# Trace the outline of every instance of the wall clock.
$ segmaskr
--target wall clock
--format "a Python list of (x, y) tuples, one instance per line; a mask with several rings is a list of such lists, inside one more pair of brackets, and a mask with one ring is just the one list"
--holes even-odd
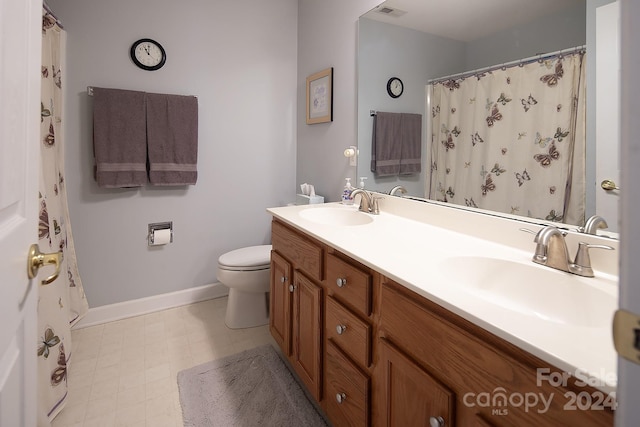
[(130, 56), (135, 65), (144, 70), (151, 71), (160, 69), (166, 63), (166, 53), (161, 44), (154, 40), (146, 38), (143, 38), (133, 43), (130, 50)]
[(403, 92), (403, 82), (397, 77), (393, 77), (388, 80), (387, 85), (387, 91), (389, 95), (393, 98), (397, 98), (401, 96)]

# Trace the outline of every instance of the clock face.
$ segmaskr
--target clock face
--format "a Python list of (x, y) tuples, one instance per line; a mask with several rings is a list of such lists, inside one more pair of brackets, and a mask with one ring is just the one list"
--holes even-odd
[(387, 91), (389, 95), (393, 98), (398, 98), (403, 92), (403, 85), (402, 81), (398, 78), (397, 77), (394, 77), (390, 78), (387, 84)]
[(136, 65), (142, 69), (151, 71), (159, 69), (165, 64), (166, 58), (166, 54), (162, 46), (156, 41), (149, 39), (140, 39), (133, 44), (130, 51), (131, 58)]

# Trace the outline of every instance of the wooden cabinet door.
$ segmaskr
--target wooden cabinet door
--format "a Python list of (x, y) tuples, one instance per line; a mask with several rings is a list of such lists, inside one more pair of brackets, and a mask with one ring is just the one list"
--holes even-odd
[(293, 346), (292, 365), (315, 399), (320, 402), (322, 380), (321, 376), (322, 360), (321, 330), (323, 325), (322, 318), (322, 289), (297, 270), (294, 274), (293, 309)]
[(271, 251), (270, 306), (270, 320), (269, 322), (271, 334), (286, 356), (291, 356), (291, 323), (292, 293), (289, 286), (293, 284), (291, 272), (291, 265), (275, 251)]
[(380, 372), (382, 376), (379, 382), (383, 396), (379, 401), (383, 404), (381, 409), (382, 425), (392, 427), (429, 426), (431, 417), (436, 419), (441, 418), (444, 426), (454, 426), (454, 394), (446, 387), (385, 339), (380, 339), (381, 368)]

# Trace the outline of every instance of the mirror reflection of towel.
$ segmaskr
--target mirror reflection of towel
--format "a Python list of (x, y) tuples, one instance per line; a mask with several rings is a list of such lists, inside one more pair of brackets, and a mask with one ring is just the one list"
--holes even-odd
[(378, 112), (374, 117), (373, 123), (372, 142), (371, 171), (378, 176), (409, 175), (421, 172), (421, 153), (422, 115), (418, 114)]
[(401, 141), (402, 148), (401, 153), (399, 175), (409, 175), (421, 172), (422, 123), (422, 114), (401, 114)]
[(401, 146), (400, 139), (401, 113), (393, 113), (379, 112), (374, 116), (373, 123), (371, 169), (377, 176), (390, 176), (398, 174), (400, 167)]

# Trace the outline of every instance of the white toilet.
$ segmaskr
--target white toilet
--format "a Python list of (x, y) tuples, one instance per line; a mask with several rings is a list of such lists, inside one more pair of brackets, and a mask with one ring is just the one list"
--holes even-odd
[(225, 322), (228, 327), (234, 329), (255, 327), (268, 324), (268, 297), (270, 278), (270, 259), (271, 245), (262, 245), (242, 248), (228, 252), (220, 256), (218, 260), (217, 278), (221, 283), (229, 288), (229, 294), (225, 318)]

